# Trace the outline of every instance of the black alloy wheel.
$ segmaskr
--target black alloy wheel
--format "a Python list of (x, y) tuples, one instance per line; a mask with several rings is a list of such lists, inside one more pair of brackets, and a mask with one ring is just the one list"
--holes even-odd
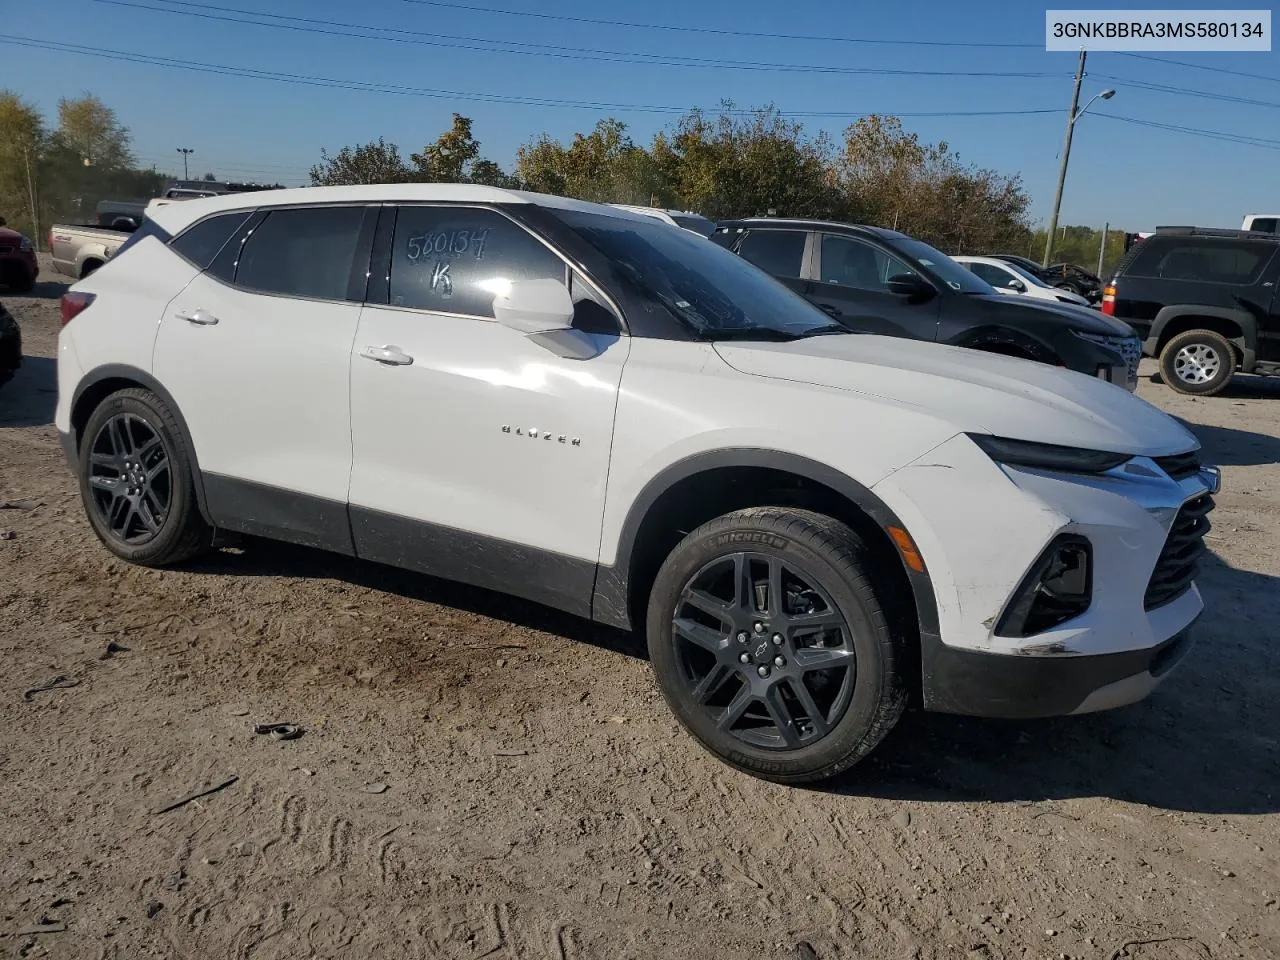
[(856, 680), (857, 660), (848, 623), (816, 578), (794, 563), (772, 555), (742, 552), (722, 556), (703, 566), (689, 580), (680, 594), (672, 624), (678, 662), (688, 697), (724, 732), (754, 748), (791, 750), (816, 743), (828, 735), (849, 709)]
[(104, 527), (123, 544), (143, 545), (157, 537), (163, 528), (173, 501), (173, 473), (169, 455), (159, 431), (144, 417), (131, 412), (121, 412), (112, 416), (101, 425), (86, 454), (88, 461), (88, 484), (94, 509)]

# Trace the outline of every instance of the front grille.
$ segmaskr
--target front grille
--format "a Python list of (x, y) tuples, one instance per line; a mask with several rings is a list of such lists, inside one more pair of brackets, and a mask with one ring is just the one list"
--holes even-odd
[(1182, 454), (1153, 458), (1155, 463), (1170, 476), (1173, 480), (1178, 481), (1198, 474), (1201, 466), (1197, 451), (1191, 451)]
[(1175, 519), (1146, 589), (1143, 606), (1149, 611), (1172, 601), (1189, 589), (1197, 572), (1198, 560), (1206, 549), (1203, 538), (1211, 526), (1207, 515), (1215, 506), (1212, 496), (1204, 494), (1184, 504)]

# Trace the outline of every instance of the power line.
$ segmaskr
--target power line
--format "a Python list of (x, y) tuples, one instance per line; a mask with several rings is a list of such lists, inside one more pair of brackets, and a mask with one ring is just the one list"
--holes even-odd
[(1132, 124), (1205, 138), (1275, 150), (1280, 150), (1280, 140), (1252, 136), (1166, 123), (1101, 112), (1095, 112), (1090, 115)]
[(514, 16), (595, 25), (678, 32), (771, 39), (888, 45), (976, 48), (1028, 48), (1043, 49), (1043, 45), (1036, 43), (957, 41), (934, 41), (811, 35), (762, 32), (706, 27), (622, 21), (497, 8), (440, 0), (403, 0), (413, 4), (507, 16)]
[(1280, 77), (1253, 73), (1213, 66), (1182, 61), (1131, 52), (1121, 52), (1120, 55), (1137, 59), (1194, 69), (1271, 82), (1280, 82)]
[[(144, 64), (187, 71), (259, 79), (291, 84), (409, 96), (590, 110), (682, 114), (691, 111), (688, 106), (583, 101), (455, 91), (284, 73), (155, 56), (10, 35), (0, 35), (0, 43), (4, 43), (97, 58)], [(1059, 107), (1037, 109), (911, 112), (777, 111), (782, 116), (798, 118), (856, 119), (879, 114), (906, 118), (1007, 116), (1058, 113)], [(721, 112), (736, 116), (752, 116), (758, 110), (727, 107)]]
[(1098, 79), (1107, 80), (1134, 88), (1173, 94), (1262, 107), (1280, 108), (1280, 102), (1267, 101), (1176, 86), (1156, 83), (1103, 74), (1092, 74)]
[[(881, 76), (911, 76), (1015, 78), (1058, 78), (1062, 74), (1051, 72), (965, 71), (858, 67), (735, 60), (564, 46), (419, 31), (357, 23), (281, 15), (183, 0), (155, 0), (151, 3), (141, 3), (136, 0), (93, 0), (98, 3), (216, 21), (340, 37), (344, 39), (362, 39), (456, 49), (614, 63), (756, 71)], [(369, 31), (352, 35), (351, 30)]]

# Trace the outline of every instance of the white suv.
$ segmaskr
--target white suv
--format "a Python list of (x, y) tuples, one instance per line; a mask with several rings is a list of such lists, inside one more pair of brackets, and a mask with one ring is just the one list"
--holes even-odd
[(1174, 420), (1117, 386), (1042, 364), (920, 342), (852, 334), (748, 262), (692, 234), (616, 208), (477, 186), (418, 184), (289, 190), (195, 200), (159, 207), (115, 257), (64, 297), (56, 422), (94, 530), (115, 555), (146, 565), (176, 564), (211, 546), (219, 529), (291, 541), (508, 592), (618, 627), (644, 629), (657, 681), (679, 720), (719, 758), (762, 777), (793, 782), (823, 778), (852, 765), (887, 734), (912, 696), (928, 710), (1025, 718), (1092, 711), (1141, 700), (1184, 654), (1203, 601), (1192, 579), (1219, 475), (1198, 463), (1196, 439)]

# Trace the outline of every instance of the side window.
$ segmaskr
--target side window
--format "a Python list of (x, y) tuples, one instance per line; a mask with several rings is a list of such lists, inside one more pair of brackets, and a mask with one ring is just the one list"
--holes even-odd
[(1251, 229), (1254, 231), (1270, 233), (1277, 233), (1277, 227), (1278, 219), (1274, 217), (1260, 217), (1252, 220)]
[(244, 242), (235, 276), (236, 286), (254, 291), (315, 299), (345, 300), (364, 213), (364, 207), (316, 207), (272, 210)]
[(1216, 242), (1210, 239), (1189, 239), (1161, 243), (1145, 242), (1128, 275), (1176, 280), (1223, 283), (1240, 285), (1255, 283), (1261, 271), (1275, 251), (1274, 245), (1265, 241), (1253, 242)]
[(776, 276), (795, 278), (801, 277), (806, 234), (800, 231), (792, 231), (763, 229), (749, 232), (739, 248), (739, 255), (764, 271)]
[(974, 274), (994, 287), (1006, 287), (1013, 278), (1011, 274), (993, 265), (982, 263), (970, 263), (966, 265)]
[(863, 241), (841, 236), (826, 235), (822, 237), (820, 271), (820, 281), (868, 291), (888, 292), (887, 281), (889, 277), (901, 274), (916, 274), (914, 270), (897, 258)]
[(219, 215), (201, 221), (190, 227), (171, 242), (170, 246), (183, 257), (202, 270), (207, 269), (227, 241), (239, 228), (250, 215), (248, 211)]
[(390, 274), (390, 303), (394, 306), (492, 318), (492, 300), (506, 284), (516, 280), (551, 278), (566, 281), (566, 265), (559, 257), (519, 225), (494, 211), (473, 208), (417, 206), (400, 206), (393, 241)]

